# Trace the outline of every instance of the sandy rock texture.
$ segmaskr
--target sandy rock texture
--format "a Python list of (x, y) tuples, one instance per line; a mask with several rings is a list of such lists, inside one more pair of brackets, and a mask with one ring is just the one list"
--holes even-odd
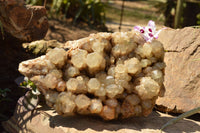
[(162, 42), (164, 46), (165, 50), (168, 50), (165, 54), (164, 62), (166, 63), (165, 74), (165, 79), (164, 83), (166, 90), (164, 97), (158, 98), (156, 104), (160, 106), (160, 110), (168, 112), (178, 112), (180, 113), (188, 111), (192, 109), (200, 106), (200, 60), (195, 60), (200, 58), (200, 29), (191, 28), (187, 27), (188, 28), (178, 29), (177, 30), (171, 29), (166, 29), (161, 32), (159, 36), (158, 40)]

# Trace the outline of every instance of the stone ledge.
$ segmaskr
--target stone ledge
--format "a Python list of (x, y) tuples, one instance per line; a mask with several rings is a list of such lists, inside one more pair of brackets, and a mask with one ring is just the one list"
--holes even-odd
[[(63, 133), (134, 133), (141, 132), (145, 133), (147, 132), (156, 133), (160, 133), (160, 128), (167, 122), (173, 118), (172, 116), (162, 113), (154, 111), (147, 117), (135, 117), (127, 119), (121, 120), (107, 121), (103, 121), (101, 118), (93, 116), (76, 116), (64, 117), (60, 116), (53, 110), (47, 107), (43, 107), (39, 106), (36, 110), (32, 112), (30, 111), (26, 113), (22, 111), (22, 108), (19, 104), (16, 108), (16, 111), (14, 115), (11, 119), (7, 121), (2, 123), (3, 127), (10, 133), (22, 132), (39, 133), (52, 133), (56, 132)], [(179, 132), (193, 132), (198, 133), (200, 130), (200, 121), (185, 119), (167, 128), (164, 132), (168, 132), (172, 133)]]

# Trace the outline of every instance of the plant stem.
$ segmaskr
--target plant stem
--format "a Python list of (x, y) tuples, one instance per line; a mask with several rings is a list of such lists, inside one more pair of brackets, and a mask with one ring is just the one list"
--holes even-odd
[(190, 116), (199, 112), (200, 111), (200, 107), (198, 107), (196, 108), (184, 113), (173, 119), (172, 119), (166, 123), (166, 124), (162, 126), (160, 130), (162, 131), (162, 130), (171, 125), (177, 122), (182, 119)]
[(123, 20), (124, 7), (125, 0), (123, 0), (121, 10), (121, 15), (120, 20), (119, 31), (121, 31), (122, 20)]
[(175, 20), (174, 28), (176, 28), (180, 27), (181, 20), (181, 16), (183, 11), (183, 6), (184, 0), (178, 0), (177, 3), (176, 9)]

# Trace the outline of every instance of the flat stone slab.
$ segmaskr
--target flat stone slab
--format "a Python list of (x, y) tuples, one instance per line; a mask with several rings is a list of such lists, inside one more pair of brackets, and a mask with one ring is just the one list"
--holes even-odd
[[(149, 132), (154, 133), (160, 133), (160, 128), (166, 123), (173, 118), (172, 116), (155, 111), (154, 111), (147, 117), (135, 117), (127, 119), (122, 120), (108, 121), (104, 121), (100, 118), (95, 116), (76, 116), (64, 117), (57, 115), (54, 110), (44, 107), (39, 106), (36, 111), (30, 112), (23, 112), (21, 106), (17, 106), (16, 111), (14, 115), (11, 119), (7, 121), (2, 123), (5, 129), (10, 133), (22, 132), (41, 133), (98, 133), (136, 133), (141, 132), (145, 133)], [(200, 132), (200, 119), (197, 121), (185, 119), (165, 129), (163, 132), (175, 133), (186, 132), (192, 132), (196, 133)]]

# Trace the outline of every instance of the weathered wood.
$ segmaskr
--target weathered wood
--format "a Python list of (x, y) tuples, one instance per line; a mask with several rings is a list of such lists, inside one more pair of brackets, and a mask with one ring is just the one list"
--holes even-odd
[(48, 22), (46, 14), (46, 10), (45, 7), (41, 6), (35, 6), (25, 5), (25, 2), (22, 0), (0, 0), (0, 20), (5, 30), (11, 34), (13, 36), (21, 40), (25, 41), (29, 41), (38, 40), (44, 38), (48, 29)]

